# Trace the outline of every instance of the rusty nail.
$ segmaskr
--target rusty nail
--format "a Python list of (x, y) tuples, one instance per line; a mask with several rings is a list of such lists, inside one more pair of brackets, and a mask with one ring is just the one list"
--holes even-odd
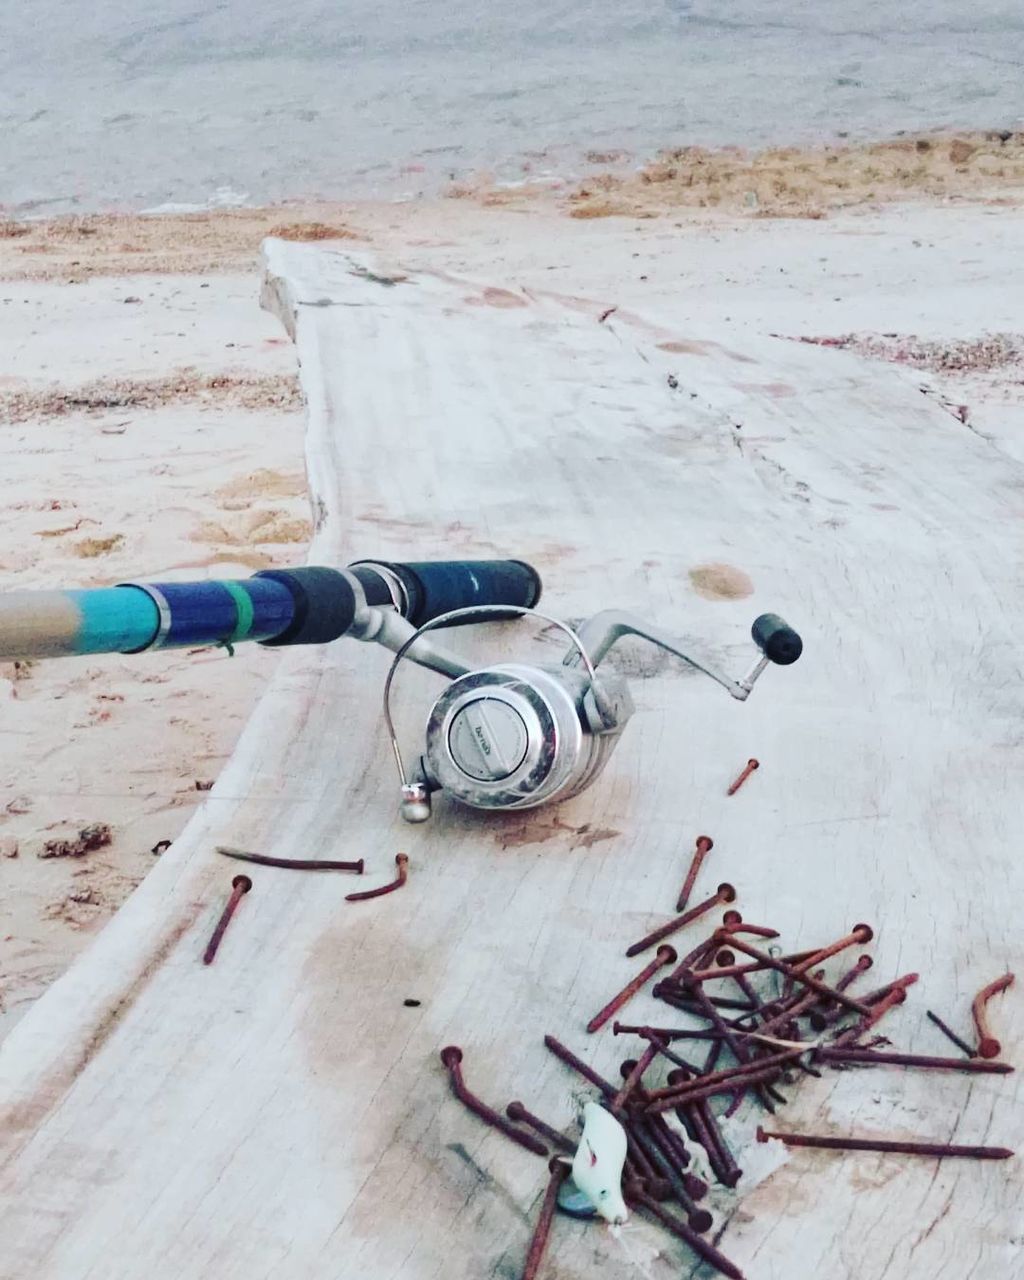
[[(759, 1009), (763, 1002), (745, 975), (736, 973), (733, 980), (741, 993), (750, 1004), (751, 1008), (755, 1010)], [(724, 947), (715, 957), (715, 962), (720, 968), (735, 963), (735, 954)]]
[(713, 840), (708, 836), (701, 835), (697, 838), (694, 853), (676, 904), (676, 912), (684, 911), (704, 859), (714, 846)]
[(998, 1056), (1001, 1051), (1001, 1043), (992, 1035), (988, 1026), (986, 1004), (994, 995), (1007, 989), (1014, 981), (1014, 975), (1009, 972), (982, 988), (972, 1002), (972, 1014), (979, 1037), (978, 1054), (983, 1058), (993, 1058)]
[(978, 1056), (977, 1051), (954, 1031), (936, 1014), (930, 1010), (926, 1010), (926, 1015), (952, 1043), (959, 1047), (970, 1059)]
[(229, 846), (216, 846), (216, 852), (226, 857), (265, 866), (289, 869), (320, 871), (333, 870), (346, 871), (363, 874), (364, 860), (348, 861), (282, 858), (253, 852)]
[(687, 1189), (680, 1175), (673, 1166), (673, 1156), (666, 1153), (651, 1129), (634, 1119), (630, 1124), (632, 1135), (652, 1165), (669, 1185), (670, 1192), (686, 1213), (689, 1226), (696, 1232), (707, 1232), (714, 1224), (714, 1219), (709, 1211), (698, 1206)]
[(570, 1172), (570, 1166), (563, 1159), (556, 1157), (549, 1162), (550, 1178), (543, 1200), (537, 1223), (532, 1237), (522, 1275), (522, 1280), (535, 1280), (541, 1267), (557, 1205), (557, 1197), (560, 1186)]
[(727, 934), (738, 932), (770, 939), (779, 937), (779, 931), (769, 927), (745, 923), (741, 914), (737, 911), (732, 910), (724, 913), (720, 931)]
[(677, 1067), (690, 1072), (696, 1072), (698, 1068), (671, 1050), (662, 1038), (652, 1028), (646, 1027), (641, 1030), (639, 1034), (655, 1047), (658, 1053), (668, 1061), (674, 1063)]
[[(765, 1018), (763, 1022), (751, 1029), (751, 1034), (767, 1035), (777, 1032), (788, 1024), (805, 1015), (820, 999), (814, 991), (807, 991), (802, 994), (784, 1001), (774, 1001), (764, 1005), (758, 1010), (758, 1015)], [(814, 976), (821, 978), (824, 974), (824, 970), (818, 970)]]
[(548, 1156), (547, 1148), (531, 1134), (519, 1129), (469, 1091), (463, 1079), (461, 1067), (463, 1052), (458, 1046), (450, 1045), (443, 1048), (439, 1057), (449, 1073), (453, 1093), (466, 1107), (486, 1123), (502, 1132), (514, 1142), (537, 1155)]
[(659, 1176), (642, 1148), (637, 1142), (630, 1125), (624, 1123), (623, 1128), (626, 1137), (627, 1149), (627, 1165), (630, 1169), (630, 1176), (634, 1176), (649, 1189), (651, 1194), (658, 1200), (667, 1199), (673, 1191), (667, 1180)]
[(719, 943), (719, 934), (717, 929), (710, 937), (700, 944), (684, 957), (668, 977), (669, 981), (678, 981), (681, 975), (695, 967), (699, 963), (703, 963), (706, 955), (713, 954)]
[[(917, 982), (919, 977), (918, 973), (910, 973), (892, 983), (878, 999), (866, 1004), (867, 1011), (855, 1025), (838, 1035), (833, 1043), (833, 1048), (853, 1044), (895, 1006), (904, 1003), (907, 997), (907, 987)], [(850, 998), (841, 993), (840, 1000), (846, 1001)]]
[(212, 934), (203, 956), (203, 965), (209, 965), (213, 962), (225, 931), (242, 897), (252, 889), (252, 881), (248, 876), (238, 875), (232, 879), (232, 892)]
[[(699, 1144), (704, 1148), (710, 1166), (718, 1181), (726, 1186), (735, 1187), (742, 1174), (721, 1134), (715, 1117), (706, 1101), (695, 1101), (676, 1107), (676, 1114)], [(672, 1071), (666, 1077), (669, 1084), (677, 1084), (686, 1079), (686, 1074), (681, 1071)], [(709, 1066), (714, 1064), (709, 1058)]]
[(751, 774), (759, 768), (759, 761), (754, 758), (750, 758), (742, 771), (730, 786), (727, 791), (726, 795), (731, 796), (735, 794)]
[(570, 1067), (596, 1087), (608, 1098), (612, 1098), (617, 1094), (617, 1089), (553, 1036), (545, 1034), (544, 1043), (548, 1050), (561, 1060), (564, 1064)]
[(692, 1098), (707, 1096), (705, 1091), (715, 1085), (717, 1092), (730, 1091), (736, 1087), (745, 1087), (748, 1078), (776, 1069), (780, 1069), (808, 1050), (801, 1048), (793, 1048), (734, 1067), (727, 1068), (713, 1074), (702, 1075), (679, 1084), (671, 1084), (667, 1087), (650, 1091), (648, 1097), (650, 1104), (658, 1104), (668, 1101), (670, 1106), (658, 1106), (659, 1112), (684, 1104)]
[(672, 1160), (673, 1166), (687, 1182), (692, 1180), (693, 1186), (688, 1186), (688, 1191), (695, 1200), (703, 1197), (707, 1190), (707, 1185), (694, 1175), (685, 1172), (690, 1162), (690, 1154), (680, 1136), (670, 1128), (662, 1115), (644, 1116), (644, 1122), (655, 1136), (665, 1154)]
[[(844, 991), (869, 969), (873, 966), (873, 961), (870, 955), (865, 953), (860, 956), (852, 968), (842, 975), (835, 985), (836, 991)], [(845, 1015), (846, 1011), (840, 1008), (837, 1016), (826, 1012), (820, 1007), (811, 1009), (808, 1014), (810, 1025), (816, 1030), (821, 1031), (832, 1023)], [(823, 1000), (823, 1004), (829, 1003)]]
[(659, 1051), (659, 1045), (650, 1042), (638, 1061), (631, 1064), (628, 1072), (625, 1076), (623, 1084), (613, 1100), (610, 1107), (611, 1112), (617, 1115), (623, 1108), (633, 1092), (639, 1085), (645, 1072), (658, 1055)]
[(554, 1146), (572, 1155), (577, 1150), (577, 1144), (554, 1128), (526, 1109), (522, 1101), (514, 1100), (507, 1105), (506, 1112), (507, 1117), (516, 1124), (524, 1124), (546, 1139)]
[(660, 946), (657, 952), (655, 958), (587, 1024), (588, 1033), (595, 1033), (636, 994), (659, 969), (674, 963), (678, 957), (674, 948), (670, 946)]
[[(706, 1040), (718, 1034), (717, 1032), (704, 1030), (697, 1031), (688, 1029), (629, 1025), (615, 1021), (613, 1025), (613, 1034), (631, 1034), (640, 1036), (646, 1039), (656, 1037), (665, 1042), (669, 1042), (679, 1039), (695, 1039)], [(696, 1070), (688, 1064), (680, 1061), (680, 1065)]]
[(848, 996), (845, 992), (839, 992), (807, 974), (796, 969), (791, 964), (775, 958), (754, 948), (734, 935), (730, 933), (730, 945), (769, 967), (795, 979), (803, 985), (818, 992), (818, 994), (831, 998), (863, 1015), (867, 1015), (870, 1011), (869, 1006)]
[(721, 903), (735, 901), (736, 891), (731, 884), (724, 882), (718, 886), (716, 893), (688, 911), (675, 917), (629, 947), (625, 954), (630, 958), (640, 953), (694, 921)]
[(794, 966), (798, 973), (815, 967), (820, 962), (854, 945), (864, 945), (872, 940), (874, 934), (870, 926), (863, 923), (857, 923), (853, 928), (851, 932), (828, 946), (817, 951), (807, 958)]
[[(722, 1040), (726, 1043), (741, 1066), (749, 1063), (748, 1049), (721, 1016), (699, 983), (691, 983), (690, 988), (703, 1016), (709, 1020), (722, 1035)], [(759, 1086), (755, 1091), (763, 1105), (770, 1111), (774, 1109), (764, 1089)], [(763, 1077), (759, 1075), (744, 1082), (744, 1089), (749, 1084), (761, 1086)]]
[(1009, 1074), (1015, 1070), (1010, 1064), (988, 1060), (951, 1058), (890, 1052), (881, 1052), (865, 1048), (835, 1048), (824, 1046), (816, 1051), (816, 1055), (821, 1061), (869, 1065), (897, 1065), (922, 1068), (941, 1069), (973, 1073)]
[(767, 1131), (758, 1125), (757, 1140), (763, 1143), (774, 1138), (791, 1147), (807, 1147), (834, 1150), (868, 1151), (941, 1157), (962, 1157), (984, 1159), (1008, 1159), (1014, 1154), (1008, 1148), (952, 1145), (937, 1143), (848, 1138)]
[[(692, 994), (685, 991), (676, 984), (665, 981), (654, 986), (651, 993), (654, 997), (680, 1010), (705, 1016), (703, 1006), (699, 1006)], [(740, 1008), (741, 1014), (736, 1019), (723, 1019), (726, 1027), (740, 1031), (750, 1031), (749, 1020), (753, 1012), (748, 1003), (715, 997), (711, 1002), (715, 1008)]]
[(345, 895), (347, 901), (353, 902), (366, 900), (388, 894), (402, 887), (407, 882), (408, 856), (404, 853), (398, 853), (395, 859), (398, 872), (395, 880), (383, 886), (370, 890)]
[(683, 1241), (706, 1262), (731, 1280), (744, 1280), (743, 1275), (739, 1268), (723, 1255), (686, 1223), (670, 1214), (646, 1192), (637, 1189), (634, 1196), (634, 1202), (643, 1207), (656, 1218), (671, 1232)]

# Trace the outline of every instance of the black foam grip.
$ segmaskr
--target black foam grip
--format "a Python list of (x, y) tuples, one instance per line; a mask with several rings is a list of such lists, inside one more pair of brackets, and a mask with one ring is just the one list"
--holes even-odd
[(344, 573), (329, 568), (309, 566), (295, 569), (261, 571), (254, 576), (273, 579), (283, 584), (292, 595), (294, 610), (292, 620), (283, 632), (261, 643), (271, 647), (291, 645), (327, 643), (345, 635), (354, 621), (356, 606), (355, 592)]
[(801, 636), (776, 614), (764, 614), (755, 619), (750, 632), (755, 642), (769, 660), (779, 665), (788, 665), (794, 663), (801, 655), (803, 646)]
[[(542, 587), (540, 576), (533, 567), (519, 560), (496, 560), (492, 561), (471, 561), (388, 563), (387, 567), (401, 579), (409, 599), (407, 618), (415, 626), (420, 626), (448, 611), (480, 605), (510, 605), (533, 608), (540, 598)], [(488, 620), (517, 617), (515, 612), (504, 614), (488, 614)]]

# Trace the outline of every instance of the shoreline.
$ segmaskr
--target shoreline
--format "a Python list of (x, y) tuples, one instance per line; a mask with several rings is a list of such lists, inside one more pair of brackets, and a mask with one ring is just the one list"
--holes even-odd
[(589, 152), (596, 171), (587, 178), (548, 178), (527, 174), (518, 182), (499, 182), (489, 173), (450, 185), (438, 195), (389, 201), (333, 201), (301, 200), (184, 212), (97, 212), (21, 219), (0, 213), (0, 281), (64, 279), (69, 284), (98, 276), (255, 269), (260, 243), (267, 235), (300, 240), (343, 239), (366, 243), (382, 221), (408, 224), (456, 202), (490, 209), (553, 212), (577, 219), (666, 217), (821, 220), (843, 210), (870, 209), (903, 203), (998, 204), (1024, 201), (1024, 129), (907, 133), (879, 141), (761, 149), (689, 147), (662, 152), (639, 167), (622, 152)]

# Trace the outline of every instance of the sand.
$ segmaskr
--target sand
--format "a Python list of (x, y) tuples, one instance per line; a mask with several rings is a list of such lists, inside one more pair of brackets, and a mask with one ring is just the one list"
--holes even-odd
[[(0, 428), (6, 480), (0, 505), (0, 588), (101, 585), (130, 578), (231, 576), (304, 560), (310, 525), (303, 470), (302, 415), (293, 351), (278, 322), (258, 309), (260, 240), (271, 232), (376, 250), (399, 271), (404, 263), (475, 281), (481, 307), (506, 305), (508, 295), (486, 287), (492, 277), (594, 308), (594, 318), (670, 303), (680, 323), (714, 320), (888, 360), (1010, 460), (1024, 461), (1024, 365), (1018, 300), (1024, 295), (1022, 139), (964, 136), (848, 150), (833, 162), (825, 149), (741, 157), (734, 152), (668, 157), (636, 175), (610, 175), (605, 185), (502, 188), (484, 178), (435, 203), (312, 205), (167, 216), (108, 215), (0, 225)], [(233, 659), (218, 651), (84, 659), (0, 666), (0, 1038), (84, 946), (142, 879), (217, 776), (276, 661), (274, 652), (243, 645)], [(680, 343), (673, 378), (685, 388), (688, 351)], [(374, 554), (374, 547), (352, 547), (352, 558)]]
[[(100, 585), (130, 578), (244, 576), (261, 567), (302, 562), (310, 530), (302, 457), (302, 417), (291, 345), (258, 306), (258, 277), (243, 275), (111, 277), (77, 285), (0, 281), (0, 331), (5, 358), (0, 374), (0, 423), (5, 479), (0, 515), (0, 582), (3, 588)], [(102, 925), (154, 863), (157, 842), (174, 839), (218, 772), (276, 660), (273, 652), (251, 645), (232, 659), (220, 652), (0, 664), (0, 1036)], [(83, 828), (107, 827), (108, 838), (74, 854)], [(47, 845), (69, 843), (73, 852), (48, 856)]]

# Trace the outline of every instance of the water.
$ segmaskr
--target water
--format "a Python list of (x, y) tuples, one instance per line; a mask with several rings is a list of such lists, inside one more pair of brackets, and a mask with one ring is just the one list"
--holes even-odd
[(727, 0), (320, 0), (133, 3), (129, 0), (0, 0), (0, 202), (20, 212), (153, 206), (171, 202), (260, 202), (300, 196), (343, 198), (416, 194), (481, 169), (511, 180), (531, 171), (573, 171), (586, 151), (622, 148), (640, 158), (665, 145), (792, 142), (941, 126), (1015, 127), (1024, 122), (1024, 6), (1014, 0)]

